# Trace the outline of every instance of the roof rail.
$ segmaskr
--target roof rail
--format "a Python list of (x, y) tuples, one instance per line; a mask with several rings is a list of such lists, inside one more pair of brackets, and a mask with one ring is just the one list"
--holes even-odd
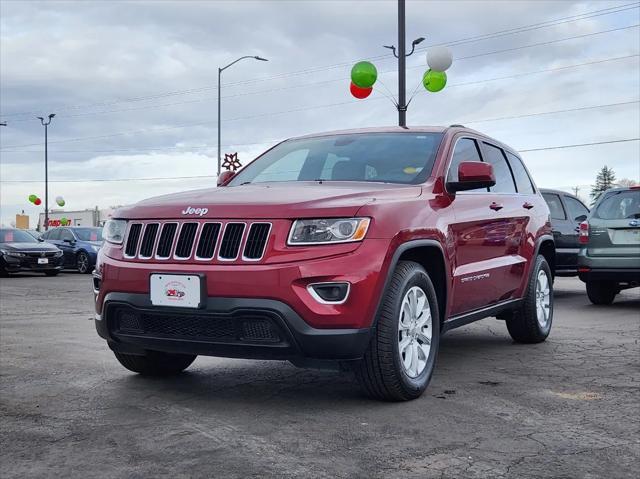
[(464, 125), (460, 124), (451, 124), (450, 127), (454, 127), (467, 128)]

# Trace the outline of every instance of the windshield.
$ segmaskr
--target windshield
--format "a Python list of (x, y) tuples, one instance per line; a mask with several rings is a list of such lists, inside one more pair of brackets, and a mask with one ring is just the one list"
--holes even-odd
[(601, 201), (596, 210), (594, 216), (601, 219), (636, 219), (640, 218), (640, 190), (621, 190), (611, 192)]
[(443, 133), (362, 133), (349, 135), (339, 135), (286, 141), (270, 150), (245, 167), (228, 185), (235, 186), (247, 183), (308, 181), (324, 180), (331, 181), (358, 181), (412, 184), (423, 182), (430, 174)]
[(38, 241), (32, 236), (28, 233), (24, 231), (16, 229), (0, 229), (0, 243), (10, 243), (14, 242), (19, 243), (37, 243)]
[(103, 241), (102, 234), (102, 228), (75, 228), (74, 232), (77, 238), (81, 241)]

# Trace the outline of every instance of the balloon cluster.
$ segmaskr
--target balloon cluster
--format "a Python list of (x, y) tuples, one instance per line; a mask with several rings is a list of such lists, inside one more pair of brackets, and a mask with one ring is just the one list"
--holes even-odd
[(357, 62), (352, 68), (351, 73), (351, 78), (350, 91), (353, 96), (358, 99), (362, 99), (366, 98), (371, 94), (373, 87), (377, 79), (377, 69), (371, 62), (365, 61)]
[(422, 82), (425, 89), (431, 92), (436, 92), (440, 91), (445, 87), (447, 80), (447, 76), (445, 72), (452, 64), (452, 55), (449, 49), (443, 46), (438, 46), (436, 47), (432, 47), (427, 53), (427, 64), (429, 68), (424, 74)]
[[(425, 89), (431, 92), (437, 92), (442, 90), (446, 86), (447, 80), (447, 76), (445, 72), (452, 64), (452, 55), (449, 49), (443, 46), (437, 46), (429, 49), (427, 53), (427, 64), (429, 68), (423, 75), (422, 82)], [(351, 75), (350, 93), (357, 99), (363, 99), (368, 97), (372, 93), (373, 87), (377, 79), (377, 69), (371, 62), (365, 61), (357, 62), (352, 68)]]
[(35, 194), (31, 194), (28, 198), (29, 202), (33, 203), (34, 205), (39, 206), (42, 202), (40, 198), (36, 195)]

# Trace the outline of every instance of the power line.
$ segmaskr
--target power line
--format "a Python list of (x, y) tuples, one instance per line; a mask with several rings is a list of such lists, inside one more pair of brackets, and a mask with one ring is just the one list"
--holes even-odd
[[(454, 46), (516, 34), (600, 16), (614, 14), (639, 7), (640, 1), (628, 4), (601, 9), (533, 24), (526, 25), (509, 29), (430, 45), (416, 49), (416, 51), (424, 51), (430, 47), (443, 45)], [(120, 103), (126, 103), (144, 101), (186, 94), (198, 93), (215, 89), (217, 85), (211, 86), (166, 92), (154, 95), (88, 104), (56, 107), (57, 110), (65, 110), (89, 108), (97, 106), (108, 106)], [(353, 62), (344, 62), (335, 64), (279, 74), (271, 76), (229, 83), (226, 86), (235, 86), (284, 78), (290, 76), (296, 76), (349, 66)], [(33, 111), (29, 112), (15, 112), (1, 115), (5, 117), (35, 114), (39, 112)], [(386, 54), (368, 58), (372, 60), (393, 59), (393, 55)]]
[[(638, 57), (640, 54), (633, 54), (624, 56), (605, 59), (571, 65), (528, 72), (462, 83), (455, 83), (450, 85), (449, 88), (503, 80), (535, 74), (558, 71), (590, 65), (598, 64)], [(216, 125), (216, 122), (206, 121), (173, 126), (169, 127), (134, 130), (98, 136), (74, 138), (62, 140), (50, 141), (49, 144), (56, 144), (109, 138), (140, 133), (157, 132), (196, 126), (211, 125)], [(360, 103), (356, 100), (350, 100), (350, 101), (299, 108), (281, 111), (248, 116), (225, 119), (225, 121), (235, 121), (267, 117), (285, 114), (339, 106), (350, 105)], [(0, 153), (14, 148), (21, 148), (35, 146), (40, 146), (40, 142), (31, 144), (15, 145), (10, 145), (0, 149)], [(383, 100), (387, 97), (380, 97), (367, 100), (370, 101)]]
[[(140, 178), (88, 179), (60, 180), (49, 180), (49, 182), (62, 183), (102, 182), (144, 181), (176, 180), (191, 179), (201, 179), (214, 178), (217, 176), (207, 175), (199, 175), (196, 176), (162, 177), (144, 177)], [(632, 138), (596, 142), (566, 145), (562, 145), (518, 150), (520, 153), (529, 152), (573, 148), (610, 144), (638, 141), (640, 141), (640, 137)], [(42, 180), (0, 180), (0, 183), (38, 183)]]
[[(456, 58), (456, 62), (491, 55), (516, 51), (539, 46), (544, 46), (556, 43), (610, 33), (639, 27), (640, 23), (627, 26), (585, 34), (578, 35), (505, 49), (498, 50)], [(63, 118), (72, 118), (124, 112), (148, 110), (217, 100), (217, 96), (213, 97), (195, 99), (157, 105), (146, 105), (138, 107), (80, 113), (68, 115), (58, 115)], [(344, 77), (340, 78), (315, 82), (294, 85), (250, 92), (245, 92), (224, 96), (221, 98), (233, 98), (245, 96), (262, 94), (320, 85), (345, 81)], [(32, 121), (31, 118), (13, 120), (13, 123)], [(383, 70), (379, 74), (393, 73), (397, 70)], [(421, 65), (407, 67), (407, 69), (425, 68)]]
[[(564, 109), (539, 112), (474, 120), (459, 120), (460, 123), (471, 124), (516, 119), (581, 111), (630, 105), (640, 103), (640, 100), (628, 100), (630, 101), (586, 106)], [(52, 150), (51, 153), (107, 153), (130, 152), (137, 152), (175, 150), (190, 150), (213, 149), (216, 145), (193, 145), (191, 146), (144, 147), (132, 148), (93, 150)], [(261, 145), (279, 142), (282, 139), (270, 139), (259, 142), (245, 143), (229, 143), (222, 146), (242, 146)], [(3, 153), (41, 153), (41, 150), (2, 150)]]

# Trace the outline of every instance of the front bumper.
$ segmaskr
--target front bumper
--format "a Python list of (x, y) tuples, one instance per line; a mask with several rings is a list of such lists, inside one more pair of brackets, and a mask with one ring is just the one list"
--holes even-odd
[(63, 257), (51, 257), (47, 258), (47, 264), (38, 264), (37, 257), (16, 257), (5, 255), (3, 255), (1, 260), (0, 260), (4, 269), (9, 272), (17, 272), (26, 271), (35, 272), (58, 271), (63, 269)]
[(151, 350), (200, 355), (262, 359), (285, 359), (293, 361), (308, 359), (329, 360), (350, 360), (362, 357), (370, 340), (370, 329), (317, 329), (310, 326), (286, 304), (275, 300), (209, 297), (203, 309), (179, 309), (153, 306), (146, 294), (110, 293), (106, 297), (102, 315), (96, 315), (95, 323), (98, 334), (107, 341), (112, 350), (134, 354), (143, 354), (147, 350)]

